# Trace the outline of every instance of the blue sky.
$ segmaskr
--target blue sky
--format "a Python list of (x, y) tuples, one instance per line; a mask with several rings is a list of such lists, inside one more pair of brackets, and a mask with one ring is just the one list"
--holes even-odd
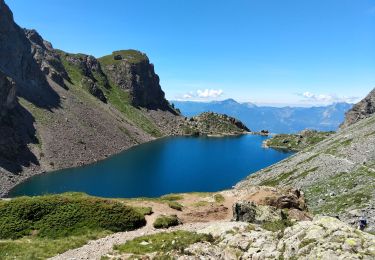
[(312, 1), (290, 0), (226, 0), (109, 0), (105, 1), (93, 0), (5, 0), (13, 11), (16, 21), (20, 26), (37, 29), (44, 38), (52, 42), (55, 47), (69, 52), (90, 54), (99, 57), (120, 49), (137, 49), (147, 53), (161, 79), (161, 85), (168, 99), (207, 100), (231, 98), (263, 104), (292, 105), (316, 105), (342, 101), (354, 101), (365, 96), (375, 85), (375, 0), (316, 0)]

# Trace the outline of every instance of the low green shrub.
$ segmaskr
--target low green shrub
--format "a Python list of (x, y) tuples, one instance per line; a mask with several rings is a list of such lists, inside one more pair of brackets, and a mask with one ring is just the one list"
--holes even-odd
[(160, 199), (162, 200), (173, 201), (182, 200), (184, 198), (183, 195), (175, 194), (166, 194), (168, 195), (161, 196)]
[(283, 231), (288, 227), (292, 226), (294, 224), (288, 219), (281, 219), (283, 220), (272, 221), (266, 222), (262, 224), (262, 228), (269, 231), (275, 232), (279, 231)]
[(115, 201), (74, 194), (67, 194), (63, 195), (53, 195), (33, 197), (22, 197), (14, 199), (10, 201), (4, 201), (0, 203), (0, 239), (15, 239), (32, 234), (34, 234), (39, 237), (53, 238), (57, 238), (74, 235), (81, 235), (91, 231), (104, 231), (106, 230), (114, 232), (133, 230), (146, 224), (144, 216), (139, 212), (132, 208)]
[(223, 195), (221, 194), (215, 194), (214, 197), (216, 203), (221, 203), (225, 202), (225, 199)]
[(169, 203), (168, 201), (168, 206), (173, 209), (180, 211), (182, 211), (183, 207), (181, 204), (175, 201), (170, 201)]
[(162, 215), (158, 217), (157, 218), (153, 224), (154, 227), (159, 229), (164, 228), (168, 228), (174, 226), (176, 226), (180, 224), (180, 221), (176, 215), (170, 215), (168, 216)]

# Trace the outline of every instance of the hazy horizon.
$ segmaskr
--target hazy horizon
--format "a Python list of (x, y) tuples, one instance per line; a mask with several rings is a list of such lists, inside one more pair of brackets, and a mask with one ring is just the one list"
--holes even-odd
[(206, 103), (217, 102), (221, 102), (229, 100), (233, 100), (238, 103), (241, 104), (245, 104), (249, 103), (250, 104), (255, 105), (258, 107), (280, 107), (278, 108), (287, 107), (301, 107), (305, 108), (318, 107), (322, 107), (331, 106), (337, 104), (344, 103), (352, 105), (353, 105), (357, 102), (344, 102), (346, 101), (338, 102), (334, 102), (326, 104), (299, 104), (279, 103), (266, 103), (247, 101), (239, 101), (233, 98), (228, 98), (212, 100), (203, 100), (195, 99), (197, 100), (176, 99), (167, 99), (171, 102), (193, 102)]

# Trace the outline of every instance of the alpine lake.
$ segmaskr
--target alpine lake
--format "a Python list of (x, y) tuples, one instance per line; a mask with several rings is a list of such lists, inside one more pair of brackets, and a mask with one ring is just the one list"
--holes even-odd
[(30, 196), (68, 192), (84, 192), (91, 195), (103, 197), (118, 198), (143, 197), (157, 197), (165, 194), (189, 192), (213, 192), (228, 189), (249, 175), (288, 157), (294, 153), (263, 148), (262, 143), (267, 137), (256, 135), (241, 135), (226, 137), (171, 137), (159, 139), (148, 143), (142, 144), (101, 161), (85, 166), (50, 172), (35, 176), (20, 184), (10, 191), (9, 197), (14, 197), (24, 195)]

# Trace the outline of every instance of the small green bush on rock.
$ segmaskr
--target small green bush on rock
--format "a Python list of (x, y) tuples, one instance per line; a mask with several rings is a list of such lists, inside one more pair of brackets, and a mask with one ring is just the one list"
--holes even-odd
[(167, 228), (181, 224), (181, 223), (177, 216), (176, 215), (164, 216), (166, 215), (162, 215), (158, 217), (153, 224), (154, 227), (158, 229), (165, 228)]
[(180, 211), (182, 211), (183, 207), (181, 204), (175, 201), (170, 201), (172, 202), (168, 202), (168, 206), (173, 209)]

